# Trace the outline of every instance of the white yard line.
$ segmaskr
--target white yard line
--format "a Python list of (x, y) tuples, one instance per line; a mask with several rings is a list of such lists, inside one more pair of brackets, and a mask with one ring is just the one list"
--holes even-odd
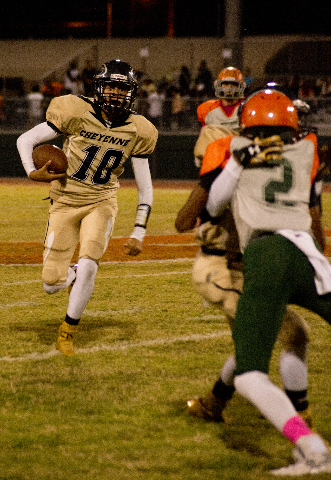
[(18, 301), (20, 302), (16, 302), (7, 304), (0, 304), (0, 309), (13, 308), (20, 307), (24, 307), (36, 305), (36, 303), (34, 302), (30, 302)]
[[(151, 260), (142, 260), (114, 261), (100, 262), (100, 265), (123, 264), (135, 264), (158, 263), (178, 263), (185, 262), (190, 261), (188, 262), (193, 262), (194, 258), (181, 258), (177, 259), (173, 259)], [(43, 264), (42, 263), (34, 264), (1, 264), (0, 262), (0, 267), (39, 267)]]
[[(186, 270), (188, 271), (166, 272), (157, 273), (143, 274), (137, 274), (115, 275), (111, 275), (103, 276), (102, 274), (97, 276), (97, 280), (100, 279), (126, 278), (137, 277), (149, 277), (167, 275), (191, 274), (191, 270)], [(6, 286), (21, 285), (25, 285), (33, 283), (41, 283), (41, 279), (35, 279), (33, 280), (29, 280), (14, 282), (5, 282), (1, 285)]]
[(24, 285), (34, 283), (40, 283), (42, 282), (41, 279), (37, 279), (33, 280), (29, 280), (14, 282), (6, 282), (2, 283), (3, 286), (18, 285)]
[[(206, 334), (201, 334), (183, 335), (175, 337), (142, 341), (140, 342), (126, 342), (109, 345), (103, 344), (88, 348), (75, 349), (77, 354), (87, 354), (96, 353), (104, 351), (115, 351), (129, 350), (135, 348), (140, 348), (169, 345), (180, 342), (198, 342), (211, 339), (215, 339), (231, 335), (231, 333), (229, 329), (223, 331)], [(35, 352), (17, 357), (0, 357), (0, 362), (19, 362), (33, 360), (44, 360), (61, 354), (57, 350), (53, 349), (48, 352), (42, 353)]]
[(121, 278), (130, 277), (128, 278), (135, 277), (150, 277), (168, 275), (190, 274), (192, 274), (191, 270), (187, 270), (189, 271), (168, 272), (155, 273), (147, 274), (138, 274), (118, 275), (114, 276), (110, 275), (111, 276), (104, 276), (100, 275), (96, 278), (98, 279), (104, 279)]

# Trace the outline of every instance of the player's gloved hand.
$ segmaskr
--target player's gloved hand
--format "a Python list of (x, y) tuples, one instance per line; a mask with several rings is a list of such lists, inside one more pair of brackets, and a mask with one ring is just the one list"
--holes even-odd
[(51, 173), (48, 171), (48, 167), (51, 163), (50, 159), (45, 165), (38, 170), (33, 171), (29, 174), (29, 178), (34, 181), (41, 182), (46, 182), (48, 183), (54, 180), (59, 180), (62, 178), (66, 177), (66, 173), (59, 174)]
[(124, 245), (126, 252), (127, 255), (134, 256), (138, 255), (141, 252), (142, 248), (142, 241), (139, 240), (135, 238), (129, 238), (125, 244)]
[(279, 135), (275, 135), (264, 139), (255, 138), (252, 144), (239, 150), (236, 150), (232, 153), (244, 168), (248, 168), (266, 166), (273, 166), (279, 164), (282, 158), (282, 148), (284, 144)]

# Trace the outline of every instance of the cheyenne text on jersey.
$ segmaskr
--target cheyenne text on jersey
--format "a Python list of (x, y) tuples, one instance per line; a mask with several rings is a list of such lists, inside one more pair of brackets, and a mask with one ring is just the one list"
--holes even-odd
[(85, 131), (86, 130), (81, 130), (80, 134), (82, 137), (104, 142), (109, 143), (125, 146), (130, 142), (130, 139), (123, 139), (117, 138), (110, 136), (106, 136), (98, 133)]

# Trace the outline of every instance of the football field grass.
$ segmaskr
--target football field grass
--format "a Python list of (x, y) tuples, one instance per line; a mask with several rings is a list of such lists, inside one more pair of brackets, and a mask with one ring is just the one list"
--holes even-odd
[[(48, 297), (41, 288), (41, 263), (0, 265), (1, 285), (0, 309), (1, 329), (0, 354), (0, 480), (264, 480), (274, 478), (267, 471), (291, 463), (292, 446), (245, 400), (236, 394), (226, 409), (227, 422), (223, 424), (209, 423), (187, 416), (186, 401), (211, 389), (225, 359), (233, 351), (231, 335), (224, 316), (214, 309), (204, 307), (191, 282), (192, 258), (182, 257), (159, 260), (101, 261), (93, 295), (82, 318), (75, 342), (77, 353), (75, 357), (65, 357), (54, 350), (57, 331), (66, 311), (68, 299), (67, 291)], [(0, 244), (9, 242), (13, 249), (17, 242), (42, 242), (47, 216), (47, 185), (0, 186)], [(309, 359), (309, 396), (316, 429), (331, 443), (331, 381), (331, 328), (317, 316), (301, 310), (311, 326), (311, 341)], [(191, 190), (155, 188), (155, 199), (148, 230), (150, 236), (175, 234), (174, 218)], [(132, 187), (119, 190), (119, 214), (114, 236), (129, 236), (135, 217), (136, 191)], [(276, 346), (271, 365), (271, 378), (280, 386), (278, 370), (279, 350)], [(330, 194), (324, 194), (325, 228), (331, 228)], [(329, 480), (330, 474), (319, 474), (316, 479)]]

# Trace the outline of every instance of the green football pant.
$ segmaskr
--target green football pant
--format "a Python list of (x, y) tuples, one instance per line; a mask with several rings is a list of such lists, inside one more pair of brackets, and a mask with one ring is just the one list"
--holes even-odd
[(243, 259), (244, 265), (244, 285), (243, 292), (239, 300), (233, 328), (233, 337), (236, 353), (236, 375), (256, 370), (268, 373), (270, 361), (274, 345), (280, 328), (287, 304), (295, 304), (308, 309), (318, 314), (331, 324), (331, 294), (318, 296), (314, 281), (315, 272), (307, 257), (294, 244), (284, 237), (277, 234), (267, 236), (251, 241), (245, 250)]

